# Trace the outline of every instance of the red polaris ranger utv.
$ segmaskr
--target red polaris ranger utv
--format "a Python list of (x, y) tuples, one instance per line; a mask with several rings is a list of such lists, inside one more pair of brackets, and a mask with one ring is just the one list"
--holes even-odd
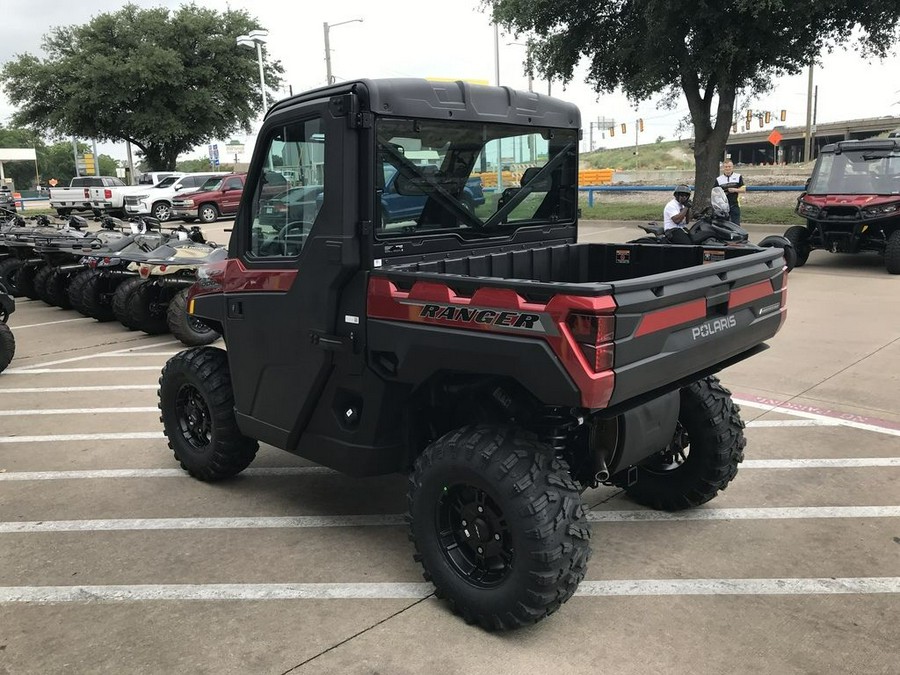
[(811, 251), (821, 249), (837, 253), (875, 252), (884, 256), (884, 264), (890, 274), (900, 274), (900, 138), (843, 141), (825, 146), (821, 151), (806, 189), (798, 201), (796, 212), (807, 220), (807, 226), (792, 226), (784, 235), (793, 245), (797, 254), (797, 267), (805, 264)]
[[(167, 362), (160, 381), (160, 409), (169, 444), (184, 469), (200, 480), (228, 479), (250, 465), (261, 441), (355, 476), (408, 472), (409, 532), (425, 574), (454, 611), (490, 630), (534, 623), (561, 607), (583, 579), (589, 556), (590, 516), (582, 505), (581, 491), (601, 483), (616, 484), (640, 504), (674, 511), (712, 500), (735, 477), (745, 444), (737, 406), (712, 374), (761, 350), (785, 319), (785, 276), (781, 249), (577, 243), (579, 111), (575, 106), (543, 95), (469, 84), (395, 79), (345, 82), (282, 100), (268, 112), (252, 160), (226, 261), (207, 266), (193, 289), (188, 311), (223, 334), (228, 350), (206, 347), (184, 351)], [(290, 171), (302, 194), (289, 209), (268, 213), (271, 167)], [(475, 180), (492, 176), (514, 155), (521, 170), (514, 185), (503, 184), (479, 204), (468, 198)], [(388, 180), (397, 203), (386, 218), (384, 192)]]

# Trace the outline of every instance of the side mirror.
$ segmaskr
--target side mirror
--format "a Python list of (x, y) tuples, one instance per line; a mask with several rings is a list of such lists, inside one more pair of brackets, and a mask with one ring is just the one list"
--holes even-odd
[(182, 185), (178, 184), (179, 185), (175, 185), (174, 188), (175, 191), (179, 191), (182, 189)]
[(806, 179), (804, 189), (806, 191), (808, 191), (810, 183), (811, 183), (811, 177), (810, 177)]

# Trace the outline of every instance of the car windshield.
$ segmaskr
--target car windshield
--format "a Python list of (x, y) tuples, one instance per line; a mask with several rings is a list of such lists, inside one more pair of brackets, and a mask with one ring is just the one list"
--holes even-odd
[(830, 152), (822, 154), (819, 158), (807, 190), (808, 194), (876, 194), (893, 195), (900, 194), (900, 150), (861, 149), (845, 150), (839, 153)]
[(214, 191), (219, 189), (223, 179), (219, 177), (210, 177), (199, 187), (198, 191)]
[(171, 176), (164, 179), (152, 187), (159, 189), (162, 189), (171, 186), (180, 178), (175, 176)]
[(377, 121), (376, 213), (379, 217), (378, 237), (439, 234), (451, 231), (462, 237), (475, 237), (528, 224), (575, 221), (577, 205), (577, 129), (551, 129), (517, 125), (383, 118)]

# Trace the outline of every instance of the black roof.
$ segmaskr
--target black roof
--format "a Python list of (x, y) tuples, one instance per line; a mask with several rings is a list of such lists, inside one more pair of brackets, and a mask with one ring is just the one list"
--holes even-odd
[(821, 148), (820, 153), (839, 153), (845, 151), (859, 151), (863, 150), (886, 151), (900, 151), (900, 138), (871, 138), (873, 139), (855, 140), (847, 140), (829, 144)]
[(365, 109), (377, 115), (426, 119), (448, 119), (468, 121), (505, 123), (546, 127), (579, 129), (581, 124), (579, 109), (574, 104), (534, 92), (525, 92), (506, 87), (479, 85), (462, 81), (444, 82), (410, 78), (393, 78), (389, 79), (364, 79), (341, 83), (308, 91), (277, 102), (268, 112), (267, 117), (295, 105), (357, 92)]

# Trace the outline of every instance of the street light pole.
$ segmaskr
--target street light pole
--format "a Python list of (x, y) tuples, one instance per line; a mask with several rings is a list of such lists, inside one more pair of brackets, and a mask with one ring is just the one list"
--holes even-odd
[(251, 31), (247, 34), (238, 36), (236, 42), (240, 46), (252, 49), (255, 47), (257, 54), (263, 111), (267, 110), (268, 104), (264, 73), (264, 62), (262, 49), (262, 45), (266, 42), (266, 38), (268, 31), (260, 29)]
[(324, 38), (326, 73), (326, 83), (329, 85), (334, 84), (335, 80), (332, 74), (332, 69), (330, 51), (330, 29), (342, 25), (355, 22), (363, 22), (363, 19), (359, 18), (331, 24), (327, 22), (323, 22)]

